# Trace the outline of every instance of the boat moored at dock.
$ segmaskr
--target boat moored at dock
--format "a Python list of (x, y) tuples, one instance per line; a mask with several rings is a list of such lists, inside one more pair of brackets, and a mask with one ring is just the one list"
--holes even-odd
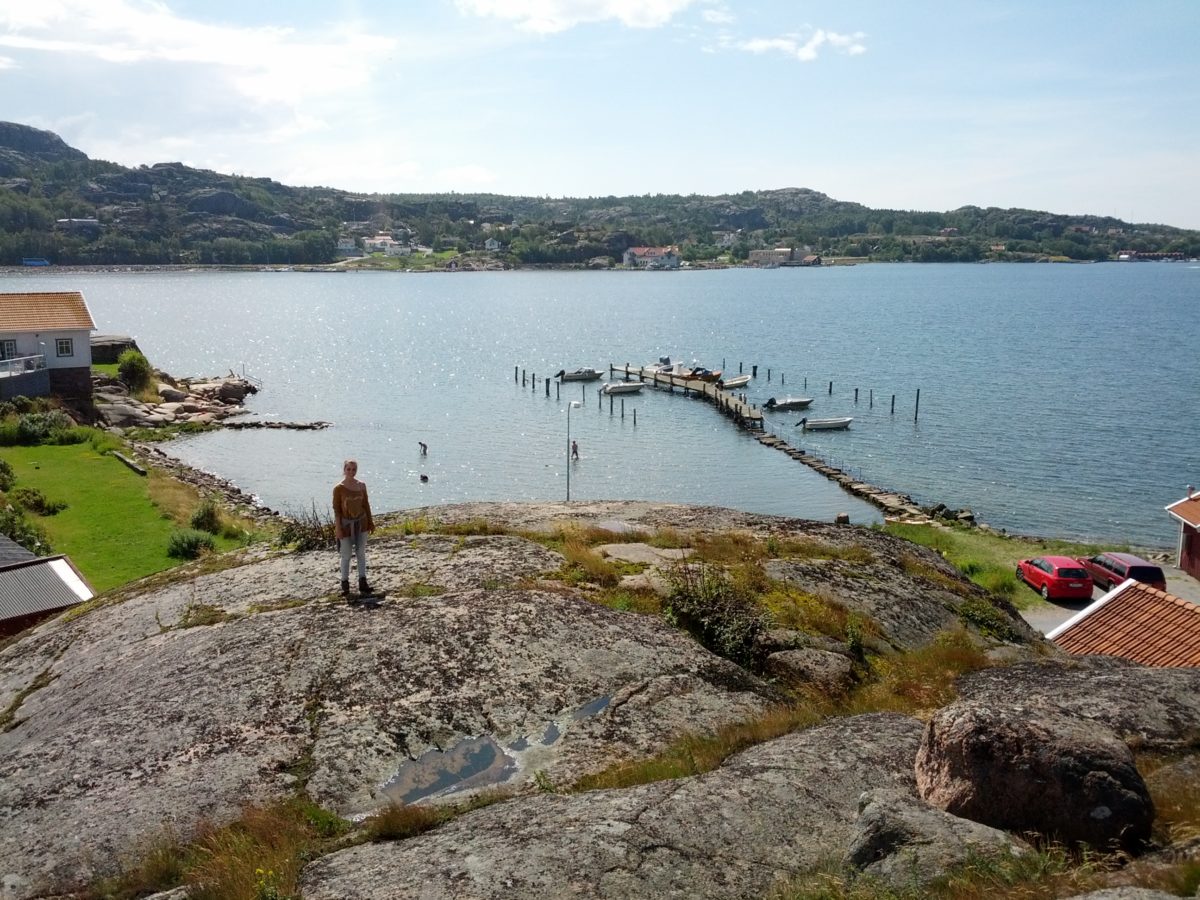
[(562, 382), (573, 381), (591, 381), (600, 379), (602, 375), (601, 371), (590, 367), (582, 367), (571, 371), (561, 370), (556, 375)]
[(786, 396), (788, 397), (778, 398), (772, 397), (763, 403), (763, 408), (767, 410), (794, 410), (805, 409), (813, 402), (813, 398), (806, 397)]
[(640, 382), (607, 382), (601, 386), (602, 393), (607, 394), (614, 395), (635, 394), (642, 390), (644, 383)]
[(852, 417), (842, 417), (819, 419), (812, 419), (805, 417), (796, 423), (796, 427), (802, 427), (804, 431), (817, 430), (842, 430), (848, 428), (853, 419)]

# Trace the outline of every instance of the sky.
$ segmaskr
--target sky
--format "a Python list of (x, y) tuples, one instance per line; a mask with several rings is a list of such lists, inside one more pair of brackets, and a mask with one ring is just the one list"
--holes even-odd
[(353, 0), (0, 0), (0, 118), (53, 131), (89, 156), (132, 166), (172, 161), (223, 172), (365, 192), (482, 192), (559, 197), (657, 194), (715, 194), (801, 186), (873, 207), (945, 211), (966, 205), (1027, 208), (1200, 229), (1200, 0), (1141, 0), (1137, 3), (991, 0), (412, 0), (370, 4)]

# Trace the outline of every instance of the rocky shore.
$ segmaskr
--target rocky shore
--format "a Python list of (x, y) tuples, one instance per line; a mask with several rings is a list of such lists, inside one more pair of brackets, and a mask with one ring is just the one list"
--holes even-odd
[[(0, 895), (9, 900), (69, 895), (126, 865), (167, 829), (187, 839), (205, 821), (218, 826), (237, 820), (245, 803), (267, 804), (300, 794), (355, 822), (395, 801), (436, 807), (501, 786), (508, 797), (413, 838), (344, 845), (306, 863), (299, 888), (303, 898), (762, 897), (780, 884), (830, 862), (901, 887), (928, 882), (978, 854), (1028, 854), (1025, 832), (1124, 848), (1137, 862), (1114, 873), (1112, 884), (1128, 884), (1198, 849), (1162, 843), (1151, 797), (1195, 766), (1195, 735), (1200, 732), (1200, 671), (1144, 669), (1109, 659), (1067, 659), (1031, 631), (1007, 604), (966, 581), (936, 553), (869, 529), (670, 503), (466, 503), (385, 516), (370, 546), (371, 579), (390, 596), (377, 610), (349, 607), (337, 596), (335, 552), (240, 551), (219, 570), (200, 564), (105, 597), (85, 611), (41, 625), (0, 649), (0, 818), (17, 826), (0, 831)], [(741, 665), (714, 653), (662, 616), (606, 604), (598, 583), (563, 577), (568, 561), (558, 550), (564, 528), (589, 535), (594, 554), (621, 563), (622, 583), (669, 594), (680, 566), (693, 567), (706, 546), (775, 547), (762, 561), (763, 573), (814, 611), (760, 633), (752, 661)], [(614, 763), (660, 753), (683, 734), (710, 735), (810, 694), (832, 704), (909, 654), (945, 641), (948, 634), (986, 654), (985, 669), (959, 678), (956, 695), (905, 711), (833, 715), (735, 754), (709, 773), (627, 787), (575, 792), (570, 786)], [(684, 547), (664, 550), (656, 534)]]

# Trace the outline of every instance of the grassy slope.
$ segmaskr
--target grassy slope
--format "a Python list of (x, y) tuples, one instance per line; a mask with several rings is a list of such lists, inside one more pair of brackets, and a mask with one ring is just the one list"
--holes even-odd
[(1017, 562), (1022, 559), (1050, 554), (1078, 557), (1089, 555), (1102, 551), (1121, 548), (1075, 543), (1060, 540), (1014, 537), (972, 529), (952, 527), (948, 528), (894, 523), (884, 526), (883, 531), (938, 551), (948, 561), (974, 582), (1006, 597), (1021, 609), (1039, 602), (1041, 598), (1017, 581), (1014, 574)]
[[(65, 501), (69, 508), (51, 517), (29, 516), (45, 530), (55, 553), (67, 553), (97, 591), (104, 591), (181, 563), (166, 554), (169, 535), (179, 524), (151, 500), (151, 480), (137, 475), (113, 457), (99, 454), (89, 443), (65, 446), (8, 447), (0, 451), (0, 456), (10, 462), (17, 476), (16, 486), (38, 488), (49, 500)], [(236, 546), (236, 542), (219, 537), (215, 539), (219, 550)], [(192, 491), (191, 503), (199, 502)], [(177, 508), (176, 515), (188, 515)]]

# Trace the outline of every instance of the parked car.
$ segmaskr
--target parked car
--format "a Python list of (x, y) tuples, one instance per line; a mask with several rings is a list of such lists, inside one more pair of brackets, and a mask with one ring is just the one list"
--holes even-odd
[(1093, 591), (1093, 580), (1077, 559), (1061, 556), (1046, 556), (1019, 561), (1016, 570), (1016, 576), (1019, 581), (1023, 581), (1033, 589), (1040, 592), (1044, 599), (1090, 599)]
[(1098, 587), (1104, 590), (1109, 590), (1130, 578), (1164, 591), (1166, 587), (1165, 575), (1160, 567), (1132, 554), (1119, 552), (1105, 552), (1094, 556), (1079, 559), (1079, 564), (1083, 566)]

